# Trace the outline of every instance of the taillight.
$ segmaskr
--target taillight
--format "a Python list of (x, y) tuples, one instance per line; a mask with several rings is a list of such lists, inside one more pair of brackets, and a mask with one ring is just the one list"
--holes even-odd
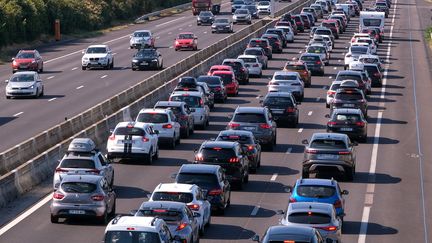
[(208, 195), (212, 195), (212, 196), (216, 195), (220, 195), (224, 192), (220, 189), (213, 189), (215, 190), (210, 190), (208, 193)]
[(180, 224), (179, 224), (176, 230), (177, 231), (183, 230), (186, 226), (187, 227), (188, 224), (186, 223), (182, 223)]
[(215, 91), (221, 91), (221, 87), (217, 87), (216, 86)]
[(109, 135), (109, 140), (112, 140), (110, 141), (115, 140), (115, 135), (113, 133), (110, 137)]
[(245, 72), (246, 70), (243, 66), (240, 70), (240, 71)]
[(295, 198), (291, 197), (289, 199), (290, 204), (291, 203), (297, 202), (297, 200)]
[(90, 170), (86, 170), (87, 173), (98, 174), (100, 174), (100, 170), (96, 169), (92, 169)]
[(55, 173), (66, 173), (69, 171), (61, 168), (56, 168), (55, 171)]
[(230, 123), (227, 125), (231, 128), (235, 128), (240, 126), (240, 124), (236, 123)]
[(104, 195), (93, 195), (91, 198), (92, 200), (97, 201), (103, 201), (104, 199)]
[(251, 151), (252, 149), (253, 151), (255, 147), (252, 145), (250, 145), (246, 148)]
[(316, 228), (328, 231), (336, 231), (337, 229), (337, 227), (333, 226), (327, 226), (323, 227), (314, 227)]
[(342, 208), (342, 201), (340, 200), (336, 200), (333, 205), (334, 205), (335, 208)]
[(286, 110), (286, 112), (290, 113), (295, 112), (295, 108), (293, 107), (288, 107)]
[(64, 198), (65, 196), (63, 194), (56, 192), (54, 192), (53, 197), (55, 199), (60, 200)]
[(145, 137), (143, 137), (142, 140), (144, 142), (149, 142), (149, 138)]
[(200, 209), (200, 206), (197, 204), (191, 204), (187, 206), (192, 210), (195, 210), (196, 211)]
[(202, 106), (204, 104), (203, 99), (200, 99), (200, 105)]
[(335, 91), (329, 90), (328, 92), (327, 90), (327, 95), (333, 95), (337, 92)]
[(266, 129), (270, 129), (271, 127), (272, 126), (266, 123), (263, 123), (259, 125), (261, 127), (259, 128)]
[(162, 128), (167, 129), (171, 129), (174, 127), (170, 124), (164, 124), (162, 127)]
[(348, 155), (352, 152), (348, 151), (341, 151), (337, 153), (340, 155)]
[(362, 127), (366, 124), (365, 123), (361, 121), (359, 122), (354, 123), (358, 126)]
[(320, 65), (321, 63), (321, 61), (316, 61), (316, 64)]
[(239, 162), (239, 158), (237, 157), (233, 157), (229, 159), (229, 163), (238, 163)]
[(327, 124), (327, 125), (332, 126), (337, 124), (337, 122), (333, 121), (329, 121)]
[(317, 152), (317, 150), (311, 149), (306, 149), (305, 152), (311, 154), (316, 154)]

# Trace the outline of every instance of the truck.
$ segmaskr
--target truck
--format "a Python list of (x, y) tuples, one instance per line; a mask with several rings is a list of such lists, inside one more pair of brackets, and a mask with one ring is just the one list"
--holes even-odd
[(212, 11), (213, 14), (218, 14), (220, 13), (221, 5), (221, 1), (223, 0), (192, 0), (192, 9), (193, 15), (197, 15), (202, 11)]
[(360, 11), (359, 26), (359, 31), (369, 28), (374, 27), (376, 27), (380, 29), (382, 35), (384, 34), (385, 14), (384, 12), (370, 11)]

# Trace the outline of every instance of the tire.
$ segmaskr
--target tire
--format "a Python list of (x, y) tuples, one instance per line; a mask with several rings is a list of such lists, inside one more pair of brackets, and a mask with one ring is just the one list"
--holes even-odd
[(178, 139), (176, 139), (176, 145), (179, 145), (181, 141), (181, 137), (180, 139), (181, 136), (178, 136)]
[(159, 158), (159, 148), (157, 148), (156, 152), (153, 156), (153, 160), (158, 160)]
[(10, 96), (6, 96), (6, 99), (10, 99), (11, 97)]
[(151, 148), (148, 154), (145, 154), (144, 157), (145, 162), (149, 165), (151, 165), (153, 161), (153, 157), (151, 153), (151, 152), (153, 148)]
[(114, 69), (114, 59), (113, 59), (110, 65), (110, 69)]
[(82, 70), (86, 70), (88, 68), (86, 66), (82, 66)]
[(55, 216), (52, 214), (51, 213), (50, 219), (51, 223), (57, 224), (59, 220), (59, 217)]
[(175, 135), (174, 133), (174, 139), (173, 137), (170, 143), (169, 146), (170, 149), (175, 149), (177, 143), (176, 142)]
[(112, 179), (111, 180), (109, 184), (112, 188), (114, 184), (114, 182), (115, 174), (113, 173)]
[(309, 178), (309, 173), (303, 170), (302, 173), (302, 178)]
[(34, 94), (33, 98), (38, 98), (39, 96), (39, 89), (37, 88), (35, 95)]
[(349, 168), (345, 170), (345, 180), (348, 181), (353, 181), (355, 172), (355, 168), (353, 167), (354, 168)]
[(246, 185), (249, 181), (249, 173), (245, 176), (244, 181), (244, 182)]
[(254, 174), (256, 174), (257, 170), (257, 166), (255, 167), (253, 167), (249, 168), (249, 173)]
[(44, 96), (44, 88), (42, 88), (42, 93), (41, 91), (40, 97)]

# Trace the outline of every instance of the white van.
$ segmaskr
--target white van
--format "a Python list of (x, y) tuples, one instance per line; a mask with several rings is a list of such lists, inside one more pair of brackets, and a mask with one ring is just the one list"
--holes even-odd
[(364, 29), (374, 27), (379, 27), (382, 33), (384, 33), (385, 16), (385, 12), (365, 11), (361, 11), (360, 13), (359, 26), (359, 32), (360, 32)]

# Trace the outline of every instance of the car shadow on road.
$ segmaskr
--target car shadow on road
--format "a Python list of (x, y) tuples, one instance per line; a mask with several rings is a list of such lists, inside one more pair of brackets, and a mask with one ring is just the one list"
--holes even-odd
[(321, 124), (314, 123), (310, 123), (300, 122), (298, 126), (299, 128), (308, 129), (326, 129), (326, 126)]
[[(283, 166), (267, 165), (265, 160), (262, 160), (261, 162), (261, 166), (262, 167), (258, 168), (257, 173), (259, 175), (272, 175), (276, 173), (279, 175), (295, 175), (299, 173), (299, 171), (295, 169), (292, 169), (287, 166)], [(293, 163), (291, 164), (293, 167), (297, 167), (297, 163)]]
[(273, 152), (284, 153), (286, 153), (289, 148), (289, 154), (302, 153), (304, 152), (304, 147), (303, 145), (289, 144), (283, 144), (279, 143), (275, 146), (277, 147), (274, 147)]
[(13, 121), (19, 117), (0, 117), (0, 126), (1, 126)]
[[(368, 222), (367, 225), (367, 235), (386, 235), (397, 234), (398, 230), (394, 228), (386, 226), (380, 225), (382, 224)], [(344, 234), (351, 235), (356, 235), (360, 234), (360, 229), (362, 222), (352, 221), (345, 221), (344, 220), (342, 233)]]
[(254, 209), (256, 210), (254, 205), (234, 204), (233, 205), (232, 201), (230, 207), (226, 209), (225, 213), (223, 216), (224, 218), (231, 217), (243, 217), (248, 218), (246, 217), (263, 218), (269, 218), (275, 215), (276, 213), (275, 211), (267, 209), (260, 207), (256, 215), (252, 216), (251, 214)]
[(58, 70), (45, 70), (40, 74), (50, 74), (61, 73), (64, 71)]
[[(408, 124), (408, 122), (399, 120), (395, 120), (388, 118), (381, 118), (381, 123), (384, 124)], [(377, 118), (373, 117), (368, 117), (368, 123), (372, 124), (376, 124), (378, 120)]]
[(152, 192), (147, 191), (137, 187), (125, 186), (114, 185), (114, 190), (118, 199), (128, 199), (143, 198), (147, 198), (147, 195), (151, 193)]
[(249, 239), (256, 234), (252, 231), (241, 227), (236, 225), (222, 224), (218, 224), (212, 223), (210, 228), (205, 232), (205, 235), (201, 237), (201, 239), (206, 240), (229, 240), (233, 241), (241, 239), (245, 240)]
[(388, 174), (382, 173), (374, 173), (370, 174), (367, 172), (356, 172), (356, 174), (353, 181), (349, 183), (359, 183), (380, 184), (396, 184), (401, 183), (402, 179), (398, 177), (394, 177)]
[(373, 97), (369, 97), (368, 100), (368, 102), (382, 102), (391, 103), (396, 102), (396, 100), (387, 98)]
[(278, 182), (268, 181), (254, 181), (250, 180), (248, 184), (243, 187), (245, 188), (241, 191), (247, 192), (258, 193), (285, 193), (287, 189), (288, 188), (284, 185)]

